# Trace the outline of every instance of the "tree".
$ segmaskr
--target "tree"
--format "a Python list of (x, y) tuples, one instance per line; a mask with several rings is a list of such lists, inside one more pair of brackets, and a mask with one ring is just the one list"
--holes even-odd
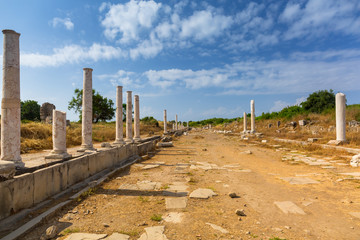
[(37, 101), (31, 100), (26, 100), (25, 102), (21, 101), (21, 120), (39, 121), (40, 119), (40, 106)]
[(324, 90), (318, 91), (311, 94), (310, 94), (305, 102), (301, 103), (302, 108), (306, 111), (316, 113), (320, 113), (327, 109), (334, 108), (335, 106), (335, 95), (332, 89), (329, 90), (331, 91)]
[[(99, 121), (103, 121), (110, 120), (114, 117), (115, 113), (115, 109), (113, 107), (114, 104), (112, 100), (102, 96), (97, 92), (96, 93), (94, 89), (92, 90), (93, 98), (93, 122), (96, 123)], [(82, 118), (82, 100), (83, 90), (78, 89), (76, 88), (74, 92), (75, 95), (69, 103), (68, 110), (74, 109), (76, 113), (80, 113), (79, 114), (80, 121)]]

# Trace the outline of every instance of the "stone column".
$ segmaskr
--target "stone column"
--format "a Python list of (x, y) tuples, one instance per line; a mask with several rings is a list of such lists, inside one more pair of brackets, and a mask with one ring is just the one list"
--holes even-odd
[(112, 144), (121, 145), (125, 144), (124, 140), (123, 139), (123, 118), (122, 95), (122, 91), (123, 87), (121, 86), (117, 86), (116, 91), (116, 138), (114, 143)]
[(187, 123), (187, 128), (189, 128), (189, 120)]
[(246, 112), (244, 112), (243, 117), (243, 128), (244, 128), (243, 132), (246, 133), (247, 129), (247, 116)]
[(172, 130), (175, 130), (175, 124), (173, 122), (172, 126)]
[(128, 143), (133, 143), (132, 126), (132, 91), (127, 91), (127, 97), (126, 114), (126, 137), (125, 141)]
[(66, 113), (61, 111), (55, 110), (54, 108), (53, 112), (52, 135), (53, 145), (53, 149), (48, 156), (45, 156), (45, 159), (67, 159), (71, 158), (71, 155), (67, 153), (66, 142)]
[(178, 116), (176, 113), (175, 122), (175, 130), (178, 130)]
[(82, 143), (81, 148), (77, 151), (82, 152), (88, 150), (94, 151), (97, 150), (93, 148), (92, 139), (92, 127), (93, 113), (92, 84), (92, 73), (93, 69), (89, 68), (84, 68), (83, 71), (83, 85), (82, 108)]
[(250, 107), (251, 105), (251, 133), (255, 133), (255, 105), (254, 100), (251, 100)]
[(139, 97), (140, 96), (136, 95), (134, 97), (134, 139), (135, 141), (139, 141), (140, 139), (140, 116), (139, 101)]
[(345, 94), (341, 93), (337, 93), (336, 96), (336, 140), (338, 141), (345, 142), (346, 140), (346, 123), (345, 118), (346, 102), (346, 98)]
[(0, 178), (8, 179), (13, 177), (15, 173), (15, 166), (20, 167), (24, 167), (24, 164), (21, 159), (20, 152), (20, 125), (21, 121), (20, 106), (20, 65), (19, 42), (20, 34), (12, 30), (3, 30), (3, 74), (2, 96), (1, 111), (1, 149), (0, 172)]
[(167, 113), (165, 109), (164, 111), (164, 134), (168, 133), (167, 132)]

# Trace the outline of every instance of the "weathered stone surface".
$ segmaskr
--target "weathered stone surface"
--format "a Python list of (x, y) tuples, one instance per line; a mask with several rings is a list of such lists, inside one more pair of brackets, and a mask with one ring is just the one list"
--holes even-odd
[(346, 135), (345, 137), (346, 129), (345, 113), (346, 105), (346, 99), (345, 94), (341, 93), (337, 93), (335, 98), (336, 102), (336, 140), (339, 141), (343, 142), (346, 141)]
[(145, 230), (146, 232), (142, 234), (140, 238), (137, 240), (168, 240), (168, 238), (163, 234), (165, 229), (165, 226), (154, 226), (156, 227), (151, 227), (145, 228)]
[(315, 180), (309, 178), (293, 177), (282, 177), (281, 179), (290, 183), (291, 184), (318, 184), (319, 182)]
[(157, 145), (157, 147), (173, 147), (174, 146), (172, 142), (158, 142)]
[(166, 209), (181, 209), (186, 208), (187, 202), (187, 198), (185, 197), (181, 197), (177, 198), (165, 198)]
[(124, 140), (123, 139), (123, 105), (122, 107), (123, 96), (122, 92), (123, 88), (122, 86), (117, 86), (116, 91), (116, 140), (115, 138), (114, 144), (121, 145), (125, 144)]
[(360, 177), (360, 172), (352, 172), (350, 173), (341, 173), (339, 174), (350, 176), (356, 177)]
[(251, 110), (251, 133), (255, 133), (255, 105), (254, 100), (251, 100), (250, 104)]
[(64, 239), (67, 240), (100, 240), (105, 238), (106, 236), (107, 238), (107, 234), (98, 234), (82, 233), (74, 233), (72, 234), (66, 238)]
[(47, 119), (49, 120), (51, 119), (52, 121), (53, 117), (53, 110), (57, 109), (56, 108), (55, 105), (47, 102), (46, 102), (42, 104), (40, 108), (40, 118), (41, 122), (51, 123), (52, 122), (48, 122)]
[(360, 219), (360, 212), (350, 212), (349, 214), (354, 217)]
[(182, 219), (184, 215), (183, 213), (173, 212), (169, 212), (171, 213), (168, 213), (162, 217), (165, 222), (175, 223), (179, 223), (182, 222)]
[(4, 161), (0, 160), (0, 180), (9, 179), (13, 178), (13, 177), (15, 174), (15, 166), (14, 162), (10, 161)]
[(299, 126), (304, 126), (308, 123), (307, 122), (306, 120), (299, 120)]
[(358, 167), (360, 164), (360, 154), (356, 155), (354, 155), (351, 160), (350, 163), (351, 166), (354, 167)]
[(229, 233), (229, 231), (217, 225), (210, 223), (205, 223), (210, 226), (214, 229), (220, 231), (220, 232), (225, 234)]
[(308, 140), (306, 141), (313, 143), (313, 142), (317, 142), (318, 140), (318, 138), (308, 138)]
[(126, 240), (130, 239), (130, 236), (123, 234), (117, 233), (113, 233), (113, 234), (105, 238), (104, 240)]
[(239, 198), (239, 197), (235, 192), (231, 192), (228, 194), (230, 198)]
[(245, 215), (244, 210), (240, 209), (242, 210), (238, 209), (235, 211), (235, 213), (236, 215), (241, 216), (246, 216), (246, 213)]
[(333, 145), (337, 146), (342, 144), (343, 142), (344, 141), (336, 140), (331, 140), (326, 144)]
[(198, 188), (200, 189), (197, 189), (191, 193), (189, 197), (192, 198), (207, 199), (213, 196), (214, 196), (218, 195), (210, 189)]
[(132, 91), (127, 91), (126, 114), (126, 137), (125, 141), (128, 143), (133, 143), (132, 126)]
[(139, 97), (140, 96), (136, 95), (134, 97), (134, 139), (135, 141), (139, 141), (140, 139), (140, 112)]
[(103, 142), (102, 144), (101, 142), (101, 147), (104, 148), (112, 148), (111, 144), (107, 142)]
[(281, 202), (274, 202), (274, 203), (280, 210), (286, 214), (290, 213), (297, 214), (305, 215), (306, 213), (299, 207), (292, 202), (290, 201), (285, 201)]
[(168, 111), (164, 110), (164, 134), (167, 134), (167, 112)]

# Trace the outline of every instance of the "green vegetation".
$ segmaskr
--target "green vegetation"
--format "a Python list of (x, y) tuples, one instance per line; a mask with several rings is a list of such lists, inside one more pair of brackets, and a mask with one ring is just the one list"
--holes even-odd
[(156, 221), (161, 221), (162, 219), (162, 215), (160, 214), (155, 214), (151, 216), (151, 220)]
[[(110, 120), (114, 117), (115, 113), (115, 109), (113, 107), (114, 104), (112, 100), (102, 96), (97, 92), (93, 89), (92, 93), (93, 95), (93, 122), (96, 123), (100, 121), (105, 121)], [(75, 95), (69, 103), (68, 110), (74, 109), (76, 113), (80, 113), (79, 114), (80, 121), (82, 118), (82, 101), (83, 92), (84, 91), (77, 88), (73, 91)], [(124, 104), (123, 107), (124, 109)]]
[(154, 117), (150, 116), (147, 116), (145, 117), (140, 120), (143, 124), (148, 125), (156, 125), (154, 126), (159, 127), (158, 119), (157, 121)]
[(210, 118), (212, 119), (208, 119), (200, 121), (189, 121), (189, 126), (191, 127), (195, 127), (202, 126), (210, 124), (213, 125), (217, 125), (227, 123), (231, 123), (235, 121), (240, 120), (240, 118), (227, 119), (225, 118)]
[(40, 121), (40, 106), (37, 101), (31, 100), (26, 100), (25, 102), (21, 101), (21, 120), (24, 121)]
[(64, 230), (63, 230), (60, 235), (64, 236), (74, 233), (80, 232), (80, 229), (78, 228), (68, 228)]
[(272, 237), (274, 238), (269, 238), (269, 240), (285, 240), (287, 239), (283, 239), (278, 237)]
[(311, 94), (310, 94), (305, 102), (301, 103), (302, 108), (307, 112), (316, 113), (321, 113), (328, 109), (333, 109), (335, 106), (335, 95), (332, 89), (329, 90), (331, 91), (324, 90), (318, 91)]

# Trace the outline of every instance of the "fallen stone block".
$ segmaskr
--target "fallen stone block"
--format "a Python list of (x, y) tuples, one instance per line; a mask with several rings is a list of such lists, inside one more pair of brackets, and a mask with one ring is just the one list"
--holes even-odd
[(360, 164), (360, 154), (356, 155), (354, 155), (351, 160), (350, 163), (351, 166), (354, 167), (358, 167)]
[(292, 202), (290, 201), (285, 201), (281, 202), (274, 202), (274, 203), (283, 213), (288, 214), (288, 213), (297, 214), (305, 215), (306, 213), (299, 207)]
[(191, 193), (189, 197), (192, 198), (207, 199), (213, 196), (214, 196), (218, 195), (210, 189), (198, 188), (200, 189), (197, 189)]
[(220, 232), (225, 234), (229, 233), (229, 231), (221, 227), (211, 223), (205, 223), (210, 226), (215, 230), (221, 231)]
[(157, 147), (173, 147), (174, 146), (172, 142), (159, 142), (158, 144), (157, 142)]
[(103, 239), (108, 236), (106, 235), (108, 234), (98, 234), (82, 233), (73, 233), (64, 240), (98, 240)]

